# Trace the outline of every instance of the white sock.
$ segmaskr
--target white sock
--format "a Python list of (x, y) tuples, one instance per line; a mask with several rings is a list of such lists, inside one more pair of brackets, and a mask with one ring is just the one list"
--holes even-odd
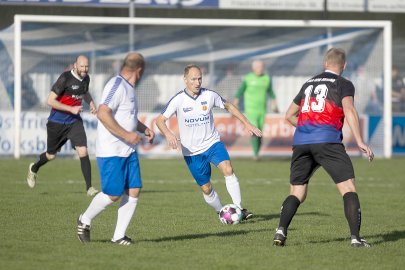
[(220, 199), (218, 195), (214, 189), (212, 189), (211, 193), (208, 195), (207, 195), (203, 193), (204, 198), (207, 204), (214, 208), (218, 213), (221, 210), (222, 206)]
[(136, 208), (138, 202), (138, 198), (131, 197), (125, 194), (122, 197), (120, 206), (118, 210), (118, 214), (116, 227), (113, 238), (114, 241), (123, 238), (132, 218)]
[(232, 199), (233, 203), (234, 204), (241, 208), (241, 195), (240, 186), (238, 180), (239, 179), (233, 174), (230, 176), (225, 176), (225, 181), (227, 190)]
[(80, 221), (85, 224), (87, 225), (91, 225), (91, 221), (109, 205), (114, 202), (109, 198), (110, 197), (102, 192), (99, 192), (93, 199), (92, 201), (85, 212), (81, 215)]

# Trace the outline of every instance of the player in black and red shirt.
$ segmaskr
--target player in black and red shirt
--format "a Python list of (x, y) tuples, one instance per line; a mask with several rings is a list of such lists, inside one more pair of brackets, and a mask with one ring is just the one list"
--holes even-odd
[(360, 237), (361, 214), (359, 198), (356, 191), (353, 166), (342, 142), (342, 128), (345, 120), (348, 124), (359, 148), (372, 161), (374, 155), (370, 147), (364, 143), (361, 134), (358, 114), (353, 104), (355, 89), (352, 83), (341, 76), (346, 66), (346, 55), (342, 49), (332, 48), (327, 51), (324, 61), (324, 72), (310, 79), (304, 84), (286, 112), (286, 120), (296, 127), (293, 142), (293, 153), (291, 161), (290, 188), (290, 193), (282, 204), (279, 225), (272, 243), (277, 246), (284, 246), (287, 234), (287, 230), (300, 204), (305, 201), (310, 178), (321, 165), (336, 184), (338, 190), (343, 198), (345, 215), (350, 229), (351, 237), (351, 247), (370, 247), (368, 243)]
[(92, 114), (96, 114), (97, 110), (89, 91), (89, 87), (90, 79), (88, 75), (89, 62), (87, 57), (81, 55), (76, 58), (73, 69), (62, 73), (53, 86), (48, 97), (48, 105), (52, 107), (47, 124), (47, 151), (41, 154), (38, 161), (29, 165), (27, 180), (29, 187), (35, 187), (38, 172), (39, 168), (55, 158), (57, 153), (66, 142), (70, 140), (73, 148), (76, 150), (80, 159), (82, 172), (86, 183), (86, 188), (88, 196), (93, 196), (98, 192), (91, 184), (91, 166), (87, 149), (87, 139), (80, 113), (83, 111), (82, 100), (85, 100), (89, 105)]

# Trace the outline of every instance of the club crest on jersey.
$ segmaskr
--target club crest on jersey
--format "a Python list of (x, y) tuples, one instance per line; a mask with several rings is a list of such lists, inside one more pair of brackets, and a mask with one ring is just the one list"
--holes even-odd
[(79, 89), (80, 86), (78, 85), (72, 85), (72, 89), (75, 90)]
[(191, 107), (185, 107), (187, 108), (183, 108), (183, 112), (186, 113), (191, 111), (194, 109)]
[(203, 104), (202, 109), (204, 111), (206, 111), (208, 109), (207, 104), (208, 104), (207, 101), (202, 101), (201, 104), (202, 106)]

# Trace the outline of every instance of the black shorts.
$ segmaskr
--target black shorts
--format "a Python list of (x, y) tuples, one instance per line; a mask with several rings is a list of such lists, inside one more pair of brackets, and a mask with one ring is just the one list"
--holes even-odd
[(74, 150), (76, 146), (83, 146), (87, 147), (87, 139), (86, 135), (82, 121), (77, 121), (71, 124), (62, 124), (50, 121), (47, 121), (47, 152), (50, 154), (56, 154), (67, 141), (68, 139), (71, 141), (72, 147)]
[(331, 177), (336, 184), (355, 177), (352, 163), (347, 153), (343, 144), (335, 143), (322, 143), (320, 144), (310, 144), (293, 146), (293, 152), (290, 171), (290, 183), (293, 185), (300, 185), (307, 184), (313, 173), (321, 166), (322, 166)]

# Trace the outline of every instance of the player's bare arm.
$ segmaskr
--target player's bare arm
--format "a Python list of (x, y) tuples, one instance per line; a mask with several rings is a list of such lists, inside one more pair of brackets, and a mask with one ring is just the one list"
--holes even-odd
[(55, 92), (51, 91), (49, 95), (48, 96), (47, 104), (53, 108), (57, 110), (69, 112), (76, 115), (81, 113), (83, 111), (83, 107), (81, 106), (71, 106), (63, 104), (57, 100), (58, 96)]
[(101, 104), (97, 113), (97, 117), (102, 123), (106, 129), (114, 135), (121, 138), (126, 142), (130, 144), (134, 144), (134, 145), (139, 143), (141, 139), (141, 137), (138, 133), (134, 132), (130, 132), (121, 127), (114, 118), (112, 114), (112, 110), (107, 106), (103, 104)]
[(233, 101), (233, 105), (237, 108), (239, 108), (240, 99), (239, 98), (235, 98)]
[(144, 134), (146, 138), (149, 143), (152, 143), (155, 136), (155, 133), (150, 129), (143, 123), (138, 120), (137, 131), (142, 133)]
[(225, 102), (225, 109), (238, 119), (240, 121), (244, 124), (245, 128), (249, 133), (250, 135), (254, 135), (258, 137), (262, 137), (262, 131), (250, 123), (250, 121), (240, 112), (238, 108), (236, 108), (233, 104), (229, 102)]
[(96, 114), (97, 113), (97, 109), (93, 100), (90, 93), (88, 91), (84, 96), (84, 100), (88, 103), (90, 108), (90, 112), (93, 114)]
[(157, 119), (156, 122), (156, 124), (161, 133), (165, 136), (166, 139), (169, 146), (173, 149), (177, 149), (178, 147), (178, 143), (179, 139), (169, 130), (166, 124), (167, 118), (160, 114)]
[(294, 126), (296, 127), (297, 126), (298, 116), (300, 108), (298, 105), (293, 102), (292, 102), (287, 110), (285, 115), (285, 119)]
[(357, 111), (354, 106), (353, 99), (353, 97), (349, 96), (347, 96), (342, 99), (342, 104), (345, 116), (345, 120), (348, 124), (350, 128), (358, 146), (361, 151), (366, 154), (370, 162), (374, 159), (374, 154), (372, 150), (369, 146), (365, 144), (362, 138), (360, 128), (359, 119)]

